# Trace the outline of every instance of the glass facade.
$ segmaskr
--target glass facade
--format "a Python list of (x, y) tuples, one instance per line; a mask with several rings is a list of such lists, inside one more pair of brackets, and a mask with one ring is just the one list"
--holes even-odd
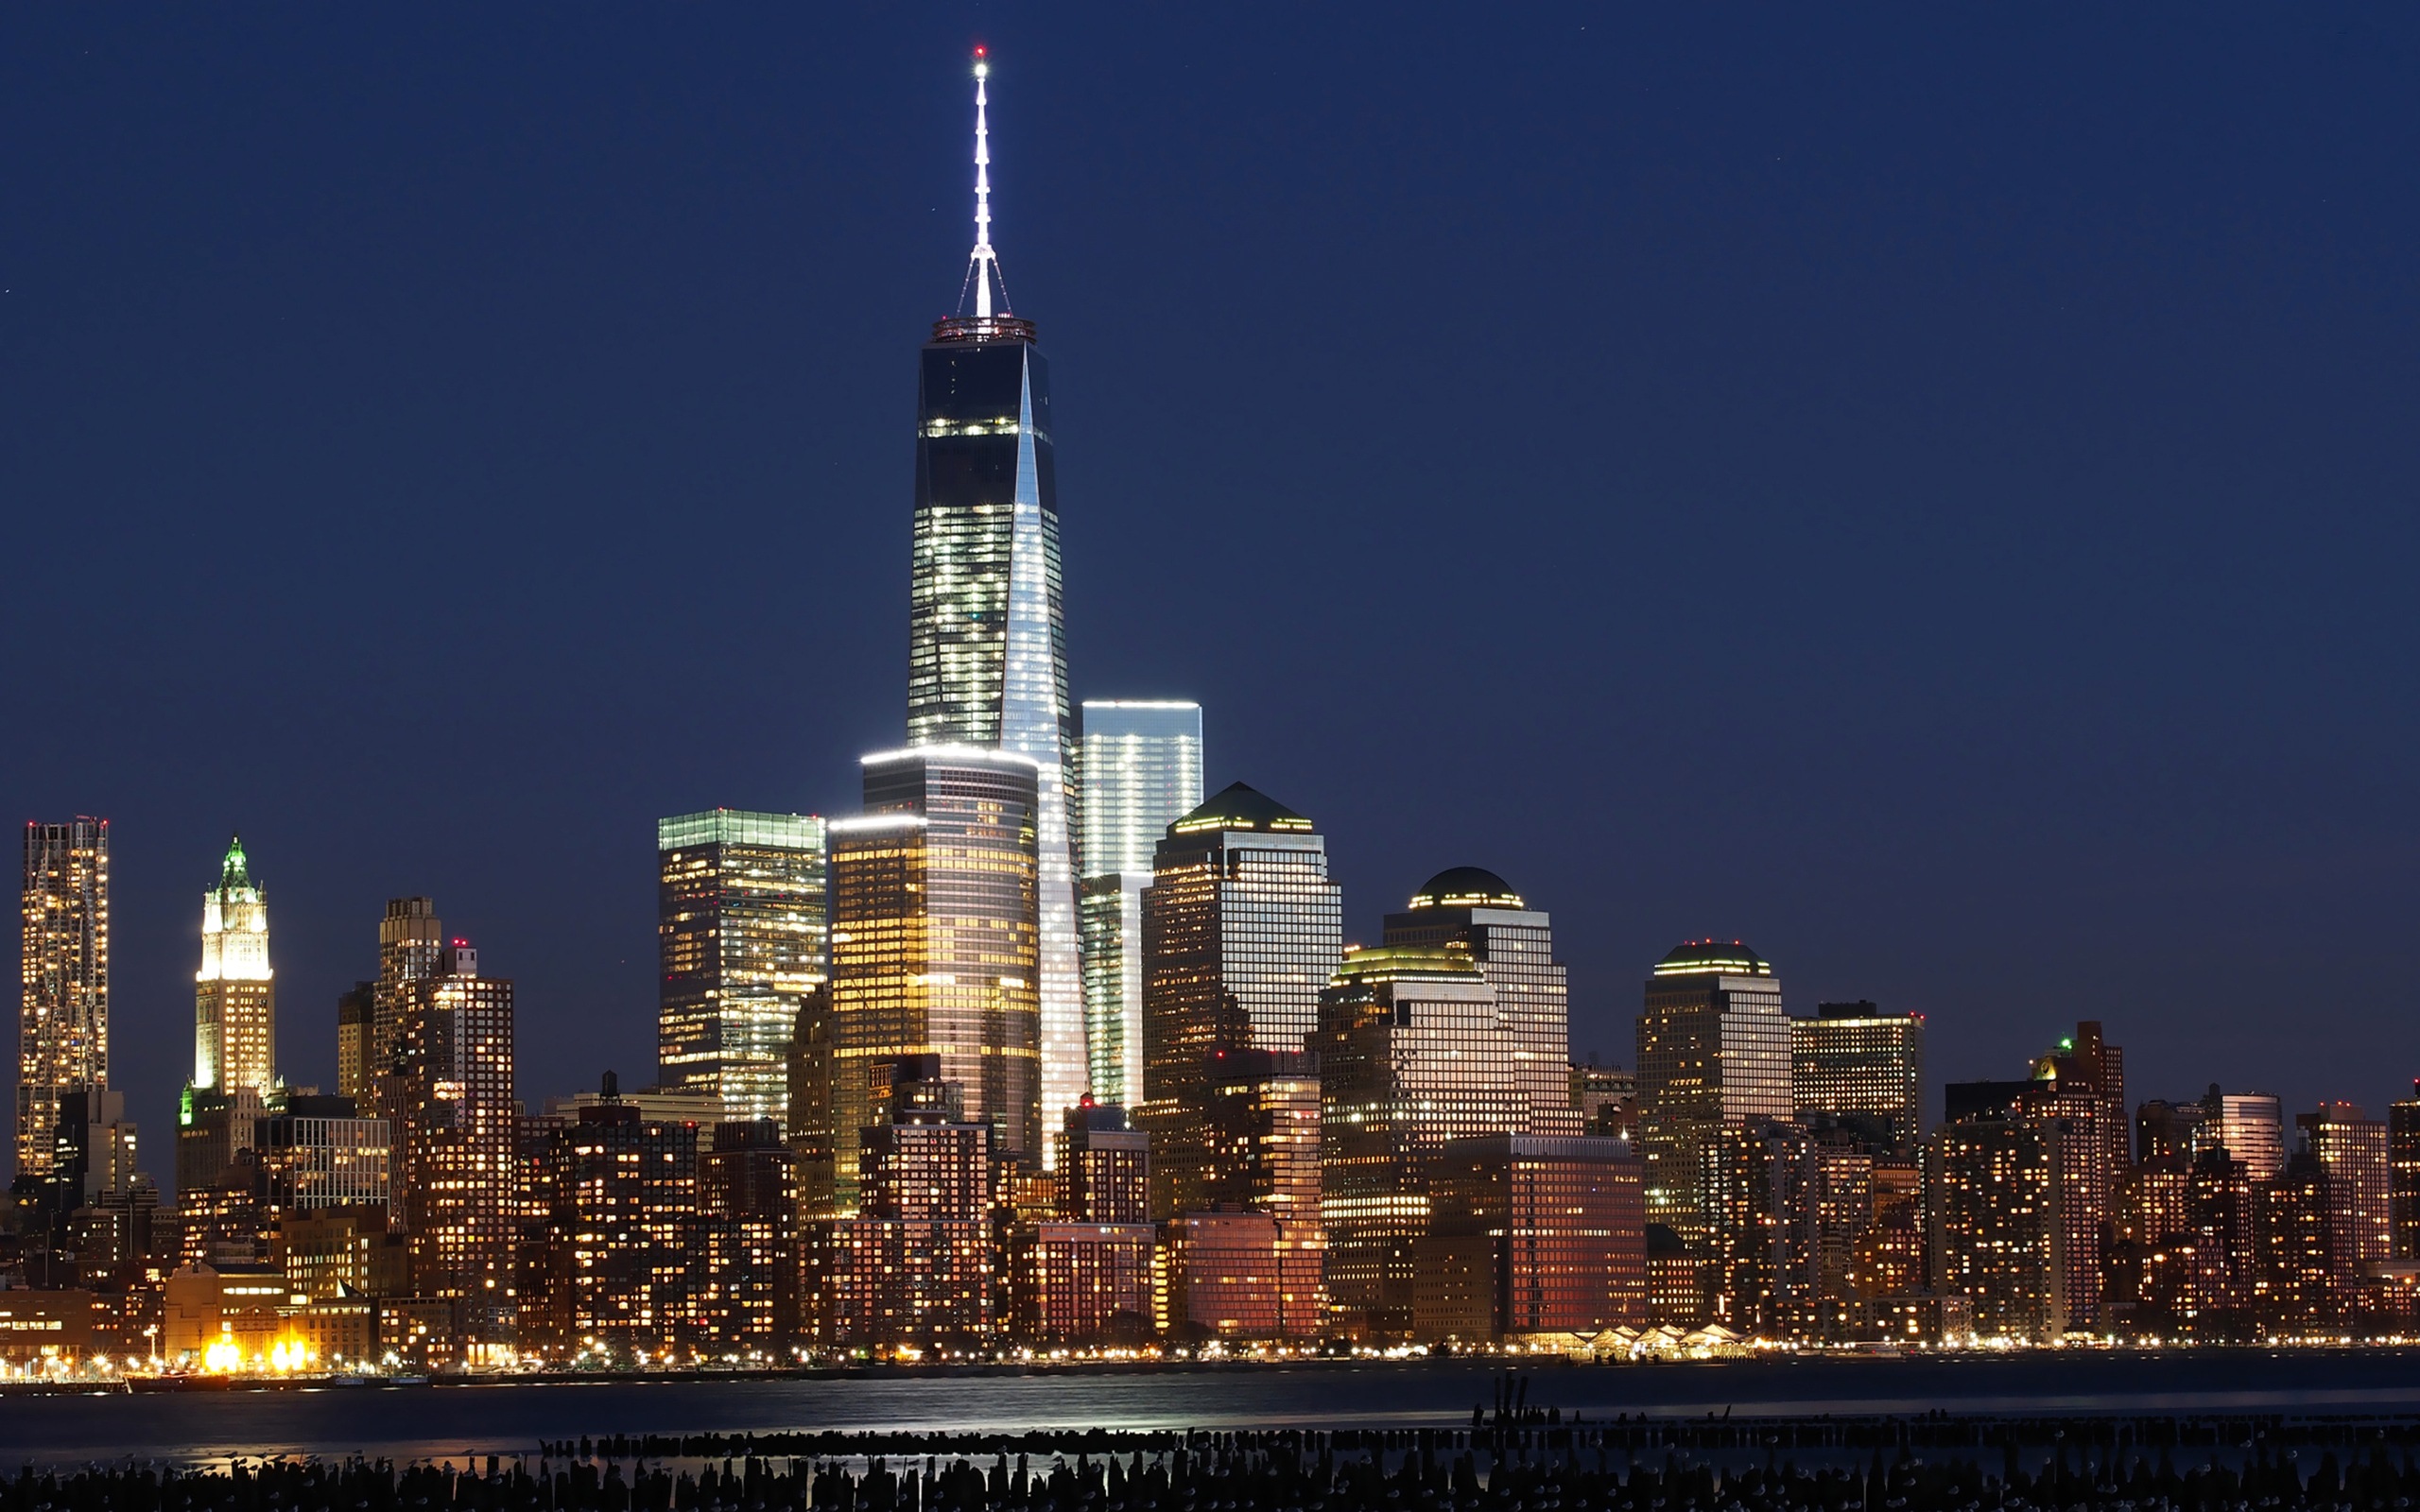
[(1035, 896), (1036, 764), (1008, 752), (961, 747), (928, 747), (864, 759), (865, 816), (831, 823), (831, 973), (827, 1029), (816, 1057), (827, 1081), (823, 1130), (797, 1130), (829, 1149), (833, 1211), (856, 1210), (861, 1137), (903, 1057), (938, 1057), (938, 1077), (962, 1088), (968, 1118), (994, 1125), (1003, 1153), (1030, 1162), (1042, 1145), (1041, 1044)]
[(1881, 1014), (1871, 1003), (1820, 1005), (1817, 1018), (1789, 1020), (1792, 1099), (1802, 1122), (1823, 1115), (1842, 1119), (1874, 1121), (1887, 1148), (1903, 1154), (1913, 1150), (1922, 1135), (1921, 1109), (1925, 1020), (1918, 1014)]
[(46, 1175), (53, 1161), (55, 1131), (64, 1093), (107, 1084), (109, 1065), (110, 894), (109, 825), (106, 819), (79, 817), (62, 824), (27, 823), (25, 830), (21, 961), (23, 992), (18, 1031), (18, 1072), (14, 1104), (13, 1152), (19, 1176)]
[(202, 1090), (248, 1087), (265, 1095), (276, 1086), (274, 990), (265, 895), (250, 877), (246, 853), (236, 837), (223, 858), (220, 884), (205, 892), (201, 933), (202, 958), (196, 979), (196, 1046), (193, 1086)]
[[(1650, 1320), (1650, 1279), (1640, 1167), (1626, 1141), (1509, 1134), (1457, 1140), (1439, 1153), (1434, 1182), (1439, 1215), (1435, 1234), (1424, 1243), (1414, 1332), (1422, 1340), (1488, 1338), (1548, 1333), (1583, 1334), (1616, 1327), (1645, 1328)], [(1466, 1255), (1476, 1286), (1456, 1286), (1455, 1259)]]
[[(1320, 996), (1342, 956), (1340, 890), (1329, 878), (1323, 843), (1307, 819), (1237, 783), (1179, 820), (1156, 849), (1154, 882), (1144, 893), (1143, 1097), (1134, 1118), (1153, 1138), (1154, 1211), (1163, 1218), (1192, 1210), (1238, 1184), (1270, 1186), (1236, 1163), (1274, 1133), (1217, 1126), (1219, 1107), (1242, 1116), (1252, 1099), (1213, 1097), (1218, 1087), (1236, 1084), (1246, 1056), (1302, 1059), (1306, 1039), (1317, 1028)], [(1269, 1075), (1292, 1076), (1289, 1065), (1273, 1060)], [(1317, 1115), (1316, 1073), (1311, 1073), (1311, 1110)]]
[(1169, 825), (1202, 802), (1202, 718), (1199, 704), (1175, 701), (1092, 700), (1083, 704), (1080, 785), (1083, 824), (1080, 853), (1085, 876), (1080, 894), (1087, 1053), (1091, 1092), (1098, 1100), (1123, 1105), (1141, 1096), (1142, 1081), (1142, 893), (1150, 885), (1155, 848)]
[[(910, 601), (908, 744), (1001, 748), (1029, 758), (1037, 768), (1035, 826), (1040, 1101), (1053, 1117), (1080, 1101), (1091, 1077), (1085, 1038), (1076, 865), (1075, 727), (1068, 688), (1047, 371), (1026, 320), (980, 318), (942, 320), (921, 360)], [(1031, 1152), (1049, 1162), (1055, 1126)]]
[[(402, 1044), (405, 1020), (412, 1005), (415, 985), (440, 974), (444, 946), (441, 919), (435, 914), (433, 900), (424, 897), (389, 899), (379, 930), (379, 978), (373, 989), (366, 1083), (374, 1099), (384, 1099), (386, 1078), (395, 1070)], [(383, 1108), (392, 1116), (400, 1116), (400, 1109)]]
[(826, 839), (821, 818), (720, 809), (659, 820), (660, 1079), (665, 1088), (709, 1091), (719, 1098), (723, 1120), (786, 1119), (788, 1051), (801, 1006), (826, 973)]
[(1685, 1240), (1695, 1242), (1704, 1235), (1696, 1201), (1702, 1149), (1711, 1133), (1755, 1120), (1788, 1120), (1793, 1115), (1789, 1028), (1783, 1010), (1781, 985), (1767, 962), (1736, 942), (1701, 941), (1683, 945), (1667, 955), (1646, 986), (1644, 1009), (1637, 1026), (1637, 1071), (1650, 1219), (1672, 1227)]
[(2246, 1092), (2220, 1096), (2219, 1142), (2238, 1160), (2244, 1163), (2254, 1180), (2270, 1179), (2283, 1171), (2286, 1161), (2281, 1100), (2275, 1094)]
[(1387, 945), (1453, 945), (1468, 952), (1494, 988), (1514, 1058), (1510, 1080), (1526, 1097), (1531, 1124), (1525, 1131), (1547, 1135), (1579, 1135), (1587, 1124), (1572, 1101), (1567, 971), (1555, 958), (1550, 916), (1530, 908), (1491, 873), (1465, 868), (1442, 873), (1411, 900), (1409, 911), (1386, 916), (1382, 938)]

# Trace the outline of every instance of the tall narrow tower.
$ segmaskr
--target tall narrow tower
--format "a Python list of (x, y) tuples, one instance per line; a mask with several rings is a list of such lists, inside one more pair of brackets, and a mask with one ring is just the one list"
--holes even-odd
[(1088, 1080), (1076, 898), (1074, 722), (1068, 689), (1047, 374), (1032, 321), (1012, 316), (990, 235), (986, 58), (976, 53), (976, 239), (959, 314), (937, 321), (921, 358), (912, 560), (908, 734), (909, 746), (953, 745), (1005, 749), (1032, 759), (1038, 769), (1037, 847), (1042, 1157), (1052, 1163), (1059, 1116), (1082, 1098)]
[(222, 861), (221, 879), (204, 894), (201, 963), (196, 978), (196, 1057), (193, 1088), (221, 1091), (250, 1090), (266, 1094), (275, 1083), (274, 988), (268, 945), (268, 924), (264, 892), (251, 881), (240, 837), (233, 837)]
[(25, 829), (22, 956), (23, 994), (18, 1034), (18, 1069), (12, 1137), (17, 1175), (46, 1175), (54, 1161), (56, 1130), (64, 1096), (78, 1090), (107, 1085), (109, 1056), (109, 824), (105, 818), (78, 817), (61, 824), (28, 822)]

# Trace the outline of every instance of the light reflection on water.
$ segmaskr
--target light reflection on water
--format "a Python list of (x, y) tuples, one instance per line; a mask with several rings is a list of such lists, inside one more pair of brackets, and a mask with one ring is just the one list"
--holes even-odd
[[(242, 1454), (374, 1454), (401, 1459), (533, 1452), (538, 1442), (584, 1435), (893, 1428), (1011, 1433), (1030, 1428), (1208, 1428), (1455, 1425), (1495, 1395), (1490, 1363), (1443, 1361), (1102, 1374), (1050, 1373), (477, 1386), (0, 1400), (0, 1460), (57, 1462), (153, 1458), (182, 1461)], [(2312, 1412), (2420, 1416), (2420, 1350), (2240, 1351), (2152, 1355), (2072, 1352), (1964, 1359), (1802, 1359), (1611, 1367), (1528, 1366), (1531, 1403), (1607, 1420), (1617, 1414), (1774, 1416), (1913, 1414), (1936, 1408), (1963, 1413), (2029, 1414)]]

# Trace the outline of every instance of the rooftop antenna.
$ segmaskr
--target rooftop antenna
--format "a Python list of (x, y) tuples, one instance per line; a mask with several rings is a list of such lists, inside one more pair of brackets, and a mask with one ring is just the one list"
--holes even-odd
[(976, 292), (976, 318), (988, 320), (993, 315), (993, 282), (998, 279), (1003, 314), (1007, 308), (1005, 280), (1000, 274), (990, 237), (988, 128), (986, 118), (988, 64), (986, 48), (978, 43), (974, 50), (973, 71), (976, 81), (977, 112), (975, 133), (976, 200), (975, 212), (976, 236), (969, 271)]

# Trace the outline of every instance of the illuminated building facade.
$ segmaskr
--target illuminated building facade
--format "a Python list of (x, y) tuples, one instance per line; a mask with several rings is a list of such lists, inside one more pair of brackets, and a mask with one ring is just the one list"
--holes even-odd
[(2390, 1223), (2394, 1258), (2400, 1260), (2420, 1260), (2420, 1080), (2414, 1080), (2414, 1097), (2391, 1104), (2389, 1111)]
[(1700, 940), (1678, 946), (1654, 967), (1636, 1030), (1638, 1091), (1649, 1214), (1694, 1244), (1704, 1232), (1698, 1206), (1702, 1150), (1711, 1135), (1755, 1121), (1789, 1119), (1793, 1112), (1789, 1026), (1782, 1006), (1782, 986), (1764, 958), (1737, 942)]
[(1013, 1332), (1020, 1341), (1046, 1345), (1133, 1345), (1148, 1342), (1151, 1333), (1156, 1232), (1150, 1225), (1046, 1222), (1021, 1227), (1011, 1241), (1009, 1260)]
[(400, 1086), (390, 1089), (388, 1080), (397, 1071), (406, 1021), (413, 1005), (416, 985), (439, 976), (446, 968), (446, 941), (431, 898), (412, 897), (389, 900), (379, 928), (379, 977), (374, 987), (366, 1075), (374, 1110), (400, 1118), (402, 1108), (387, 1106), (389, 1091), (403, 1095)]
[(360, 981), (351, 989), (339, 995), (337, 1007), (337, 1093), (366, 1107), (375, 1102), (376, 1091), (371, 1057), (375, 1017), (376, 983)]
[(833, 1211), (857, 1206), (860, 1138), (903, 1063), (919, 1057), (937, 1057), (937, 1078), (960, 1087), (968, 1119), (994, 1127), (1003, 1158), (1034, 1161), (1042, 1149), (1041, 1036), (1035, 900), (1035, 765), (1013, 752), (934, 746), (863, 759), (866, 816), (831, 823), (832, 972), (823, 1120), (831, 1154)]
[(1322, 1333), (1324, 1317), (1322, 1245), (1316, 1227), (1289, 1228), (1269, 1213), (1238, 1211), (1190, 1211), (1161, 1226), (1153, 1308), (1160, 1332), (1183, 1343), (1211, 1340), (1281, 1341), (1317, 1338)]
[(610, 1073), (600, 1101), (579, 1108), (576, 1121), (551, 1131), (544, 1158), (552, 1168), (546, 1184), (555, 1207), (550, 1223), (554, 1267), (546, 1290), (553, 1346), (567, 1355), (589, 1350), (616, 1360), (661, 1354), (685, 1339), (691, 1275), (698, 1269), (699, 1129), (694, 1124), (652, 1119), (620, 1102)]
[(666, 1089), (708, 1091), (720, 1100), (719, 1122), (786, 1118), (788, 1050), (804, 996), (824, 980), (827, 947), (825, 824), (815, 816), (717, 809), (658, 820), (660, 988), (659, 1079)]
[(1202, 801), (1203, 739), (1201, 705), (1178, 701), (1089, 700), (1082, 705), (1080, 763), (1082, 807), (1080, 914), (1086, 1032), (1091, 1094), (1100, 1102), (1127, 1105), (1142, 1094), (1143, 892), (1150, 885), (1155, 847), (1168, 826)]
[[(1312, 1169), (1303, 1220), (1316, 1223), (1317, 1073), (1302, 1059), (1305, 1040), (1317, 1028), (1320, 996), (1342, 954), (1340, 889), (1329, 879), (1323, 843), (1309, 819), (1237, 782), (1173, 823), (1154, 852), (1154, 882), (1145, 893), (1144, 1101), (1132, 1114), (1152, 1140), (1155, 1215), (1168, 1217), (1216, 1203), (1278, 1197), (1295, 1203), (1304, 1183), (1290, 1172), (1305, 1153)], [(1296, 1143), (1308, 1132), (1307, 1153)]]
[(690, 1306), (698, 1345), (713, 1353), (750, 1351), (769, 1354), (787, 1349), (799, 1329), (798, 1192), (794, 1160), (773, 1121), (724, 1122), (713, 1129), (711, 1149), (700, 1156), (698, 1190), (699, 1256), (703, 1264), (692, 1273)]
[(1149, 1223), (1150, 1168), (1149, 1137), (1129, 1126), (1123, 1109), (1115, 1105), (1088, 1103), (1067, 1112), (1063, 1132), (1063, 1160), (1058, 1191), (1058, 1213), (1064, 1220), (1086, 1225), (1122, 1225)]
[[(1075, 731), (1067, 672), (1048, 377), (1032, 321), (1012, 316), (991, 242), (983, 63), (977, 60), (976, 242), (968, 280), (977, 309), (937, 321), (921, 356), (911, 567), (908, 745), (994, 747), (1025, 756), (1034, 768), (1035, 971), (1028, 977), (1038, 1001), (1039, 1106), (1053, 1119), (1080, 1100), (1089, 1080), (1077, 904)], [(1012, 1147), (1047, 1164), (1056, 1127), (1029, 1126), (1013, 1132), (1036, 1142)]]
[(1819, 1296), (1818, 1175), (1815, 1145), (1803, 1129), (1776, 1120), (1755, 1120), (1709, 1131), (1702, 1143), (1699, 1212), (1711, 1320), (1737, 1332), (1779, 1336), (1800, 1326)]
[(273, 1215), (312, 1209), (375, 1204), (383, 1211), (390, 1200), (391, 1126), (387, 1119), (357, 1117), (351, 1099), (285, 1094), (254, 1123), (253, 1149), (266, 1185), (266, 1199)]
[[(2089, 1329), (2100, 1324), (2100, 1288), (2104, 1266), (2103, 1242), (2121, 1187), (2121, 1173), (2113, 1171), (2108, 1160), (2113, 1143), (2107, 1123), (2113, 1112), (2107, 1095), (2072, 1067), (2062, 1076), (2048, 1058), (2035, 1062), (2033, 1077), (2026, 1080), (1950, 1083), (1944, 1089), (1945, 1115), (1951, 1122), (2004, 1116), (2042, 1132), (2052, 1163), (2051, 1183), (2057, 1210), (2056, 1243), (2060, 1246), (2061, 1315), (2066, 1328)], [(1979, 1307), (1978, 1327), (1988, 1321)]]
[[(1437, 1220), (1431, 1236), (1415, 1246), (1419, 1259), (1412, 1316), (1414, 1335), (1424, 1339), (1499, 1340), (1522, 1335), (1589, 1333), (1616, 1327), (1647, 1328), (1651, 1322), (1651, 1284), (1642, 1168), (1628, 1142), (1614, 1139), (1500, 1133), (1452, 1141), (1441, 1148), (1431, 1169)], [(1461, 1299), (1483, 1276), (1484, 1314)]]
[(1573, 1106), (1566, 970), (1554, 956), (1550, 916), (1532, 908), (1497, 875), (1479, 868), (1452, 868), (1434, 876), (1411, 898), (1407, 911), (1386, 916), (1382, 939), (1384, 945), (1456, 947), (1469, 954), (1494, 990), (1513, 1058), (1512, 1087), (1522, 1094), (1529, 1108), (1529, 1133), (1579, 1135), (1587, 1127), (1584, 1116)]
[(1852, 1240), (1848, 1295), (1861, 1301), (1905, 1296), (1923, 1291), (1927, 1283), (1930, 1238), (1922, 1164), (1919, 1160), (1876, 1160), (1869, 1170), (1871, 1215)]
[(2214, 1088), (2211, 1092), (2217, 1103), (2217, 1142), (2246, 1167), (2249, 1177), (2256, 1181), (2273, 1178), (2284, 1171), (2287, 1157), (2281, 1099), (2274, 1094), (2260, 1092), (2221, 1093)]
[(2328, 1174), (2318, 1158), (2306, 1149), (2292, 1155), (2278, 1175), (2253, 1184), (2256, 1263), (2254, 1297), (2260, 1321), (2270, 1331), (2290, 1335), (2333, 1328), (2342, 1314), (2343, 1268), (2337, 1260)]
[(1792, 1098), (1800, 1122), (1824, 1117), (1851, 1122), (1869, 1121), (1876, 1127), (1882, 1153), (1910, 1155), (1921, 1143), (1925, 1019), (1913, 1013), (1884, 1014), (1870, 1002), (1819, 1004), (1816, 1018), (1789, 1020)]
[(398, 1053), (395, 1183), (409, 1240), (415, 1293), (451, 1303), (458, 1339), (475, 1350), (505, 1341), (513, 1316), (518, 1175), (514, 1078), (513, 986), (510, 980), (480, 975), (476, 950), (458, 939), (444, 946), (441, 972), (412, 979)]
[(1348, 1330), (1392, 1337), (1407, 1336), (1412, 1325), (1416, 1243), (1431, 1227), (1431, 1163), (1448, 1140), (1529, 1132), (1530, 1109), (1519, 1073), (1514, 1035), (1491, 984), (1469, 954), (1455, 945), (1391, 945), (1347, 951), (1321, 999), (1319, 1029), (1313, 1037), (1321, 1092), (1321, 1199), (1330, 1302)]
[(133, 1192), (138, 1183), (136, 1124), (126, 1117), (124, 1094), (111, 1089), (85, 1087), (61, 1093), (50, 1168), (43, 1188), (43, 1198), (56, 1216), (63, 1218), (79, 1209)]
[(108, 820), (81, 816), (61, 824), (28, 822), (24, 830), (20, 1003), (12, 1149), (18, 1177), (41, 1177), (50, 1169), (61, 1096), (68, 1091), (107, 1086), (109, 1066), (110, 943), (110, 851)]
[(319, 1301), (350, 1292), (377, 1299), (408, 1294), (410, 1287), (409, 1251), (406, 1237), (389, 1226), (387, 1205), (382, 1201), (374, 1205), (318, 1208), (289, 1211), (278, 1220), (271, 1261), (281, 1270), (292, 1290)]
[(214, 1091), (249, 1088), (265, 1097), (275, 1086), (275, 1001), (265, 896), (250, 876), (246, 854), (237, 836), (223, 856), (220, 882), (204, 893), (201, 962), (196, 977), (194, 1088)]
[(2360, 1107), (2347, 1102), (2324, 1102), (2311, 1113), (2296, 1115), (2295, 1124), (2302, 1141), (2326, 1177), (2330, 1257), (2337, 1269), (2339, 1283), (2349, 1293), (2367, 1265), (2394, 1258), (2394, 1234), (2391, 1214), (2390, 1130), (2385, 1123), (2366, 1117)]
[(2073, 1137), (2063, 1123), (2027, 1120), (2003, 1111), (1983, 1111), (1945, 1123), (1931, 1138), (1935, 1259), (1937, 1290), (1969, 1298), (1974, 1328), (1980, 1336), (2051, 1341), (2063, 1336), (2068, 1327), (2066, 1258), (2057, 1177), (2061, 1142)]

